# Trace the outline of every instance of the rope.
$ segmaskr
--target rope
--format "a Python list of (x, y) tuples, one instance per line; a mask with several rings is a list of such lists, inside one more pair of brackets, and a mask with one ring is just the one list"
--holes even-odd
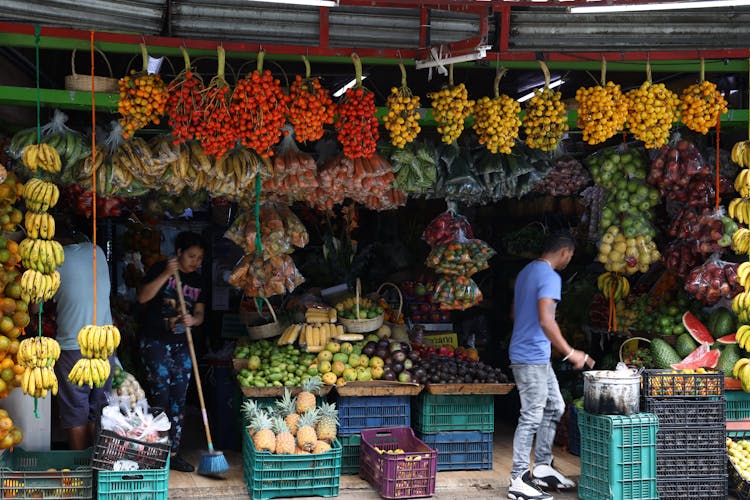
[(721, 112), (717, 113), (716, 132), (716, 141), (715, 174), (715, 210), (718, 211), (720, 206), (720, 138), (720, 126)]
[[(263, 252), (260, 221), (260, 201), (262, 189), (261, 172), (260, 162), (257, 167), (255, 182), (255, 204), (254, 208), (255, 234), (255, 239), (256, 255), (262, 259)], [(259, 313), (262, 311), (263, 303), (261, 297), (256, 297), (255, 300), (257, 309)]]
[(90, 38), (91, 79), (91, 95), (92, 109), (91, 113), (92, 121), (92, 143), (91, 147), (92, 157), (92, 217), (93, 269), (93, 325), (98, 324), (97, 317), (97, 219), (97, 207), (96, 198), (97, 188), (96, 165), (96, 104), (94, 83), (95, 65), (94, 31), (90, 31)]

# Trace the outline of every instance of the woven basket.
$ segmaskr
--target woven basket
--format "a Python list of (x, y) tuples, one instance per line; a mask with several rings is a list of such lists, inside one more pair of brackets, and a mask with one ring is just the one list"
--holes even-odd
[[(338, 318), (339, 322), (344, 326), (347, 332), (352, 333), (365, 333), (374, 331), (383, 325), (384, 315), (381, 314), (374, 318), (353, 320), (353, 319)], [(360, 280), (358, 277), (356, 281), (355, 300), (355, 309), (357, 316), (359, 316), (360, 308), (361, 284)]]
[[(91, 91), (92, 78), (91, 75), (81, 75), (76, 73), (75, 62), (76, 48), (71, 53), (71, 66), (72, 74), (64, 77), (65, 90), (84, 91)], [(114, 78), (111, 66), (105, 54), (100, 49), (95, 49), (103, 58), (109, 71), (109, 77), (95, 76), (93, 78), (94, 88), (95, 92), (108, 93), (115, 93), (119, 91), (118, 79)]]
[[(265, 324), (252, 326), (250, 325), (246, 325), (249, 337), (254, 340), (259, 340), (269, 338), (280, 335), (282, 330), (281, 325), (277, 318), (273, 307), (266, 297), (261, 297), (266, 303), (270, 311), (273, 321)], [(260, 317), (263, 317), (261, 311), (259, 310)]]
[(386, 286), (390, 286), (394, 288), (398, 294), (399, 298), (399, 304), (397, 316), (396, 315), (397, 320), (403, 316), (403, 295), (400, 289), (396, 284), (389, 282), (385, 282), (376, 290), (376, 295), (380, 296), (381, 290)]
[(651, 340), (641, 337), (631, 337), (631, 338), (624, 340), (619, 349), (619, 358), (620, 362), (624, 362), (624, 349), (627, 344), (634, 342), (636, 342), (636, 346), (641, 343), (645, 343), (650, 344)]

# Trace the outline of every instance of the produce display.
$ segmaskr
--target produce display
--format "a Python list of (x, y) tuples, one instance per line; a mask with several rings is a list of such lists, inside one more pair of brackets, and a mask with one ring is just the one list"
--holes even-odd
[(475, 102), (468, 99), (468, 92), (464, 84), (453, 85), (452, 76), (452, 64), (450, 70), (449, 85), (438, 91), (428, 94), (432, 104), (434, 118), (438, 125), (437, 130), (440, 135), (443, 143), (450, 144), (459, 138), (464, 129), (466, 119), (470, 114)]
[(135, 409), (137, 402), (146, 399), (145, 392), (135, 377), (131, 374), (126, 372), (116, 365), (112, 371), (113, 376), (112, 381), (112, 394), (120, 398), (124, 398), (129, 404), (131, 409)]
[(750, 441), (743, 439), (737, 439), (737, 440), (727, 437), (726, 439), (727, 453), (730, 462), (740, 477), (744, 481), (750, 481)]
[(628, 296), (630, 291), (630, 284), (627, 278), (611, 272), (607, 272), (600, 275), (597, 279), (597, 287), (607, 300), (611, 298), (618, 303), (623, 298)]
[[(23, 432), (14, 423), (6, 410), (0, 409), (0, 450), (11, 449), (21, 443), (23, 439)], [(4, 491), (10, 499), (11, 497), (10, 493), (14, 491), (13, 489), (8, 489), (8, 487), (23, 486), (21, 482), (17, 480), (4, 480), (9, 484), (3, 484)]]
[(338, 118), (335, 124), (338, 140), (342, 144), (344, 156), (349, 159), (370, 158), (376, 150), (376, 145), (379, 135), (374, 93), (362, 86), (362, 74), (361, 61), (357, 55), (353, 53), (352, 58), (355, 64), (356, 84), (347, 90), (339, 103), (337, 108)]
[(167, 86), (159, 74), (148, 74), (148, 57), (145, 45), (141, 44), (143, 67), (139, 73), (134, 70), (119, 80), (119, 90), (120, 98), (118, 104), (118, 111), (121, 115), (122, 135), (126, 139), (133, 136), (135, 132), (150, 124), (159, 125), (160, 117), (164, 115), (166, 102), (169, 96)]
[(701, 302), (707, 305), (717, 304), (721, 298), (732, 300), (745, 289), (739, 284), (738, 265), (723, 261), (716, 258), (711, 258), (704, 264), (691, 270), (685, 282), (685, 289)]
[(617, 226), (610, 226), (602, 237), (599, 247), (598, 261), (604, 264), (606, 270), (612, 272), (623, 272), (631, 275), (637, 272), (646, 272), (651, 264), (659, 260), (660, 255), (654, 242), (647, 236), (626, 237), (623, 231)]
[(575, 98), (578, 103), (578, 114), (577, 125), (583, 131), (583, 140), (592, 145), (601, 143), (612, 137), (623, 130), (628, 114), (627, 102), (622, 93), (619, 85), (611, 81), (607, 81), (601, 85), (585, 88), (578, 88)]
[(407, 281), (402, 284), (406, 298), (407, 306), (406, 310), (409, 318), (413, 323), (445, 323), (450, 322), (451, 315), (449, 311), (441, 310), (439, 303), (435, 302), (434, 297), (434, 291), (435, 283), (429, 280), (415, 282)]
[(307, 73), (304, 78), (300, 75), (296, 75), (291, 85), (290, 90), (288, 113), (288, 121), (293, 127), (296, 140), (300, 142), (316, 141), (323, 137), (325, 125), (332, 125), (334, 121), (334, 116), (336, 109), (328, 90), (322, 87), (319, 78), (310, 76), (310, 65), (308, 59), (303, 56)]
[[(288, 206), (274, 203), (267, 203), (261, 206), (259, 214), (261, 241), (264, 257), (292, 253), (294, 248), (302, 248), (308, 244), (309, 236), (304, 225)], [(254, 215), (248, 212), (243, 212), (235, 220), (230, 228), (225, 232), (224, 237), (230, 240), (243, 249), (246, 254), (255, 255), (257, 251), (256, 244), (256, 228)]]
[(560, 93), (549, 88), (549, 76), (547, 72), (547, 83), (543, 89), (537, 89), (534, 96), (528, 101), (525, 109), (526, 113), (522, 120), (526, 137), (525, 142), (530, 148), (545, 151), (553, 151), (558, 145), (562, 139), (563, 134), (568, 130), (567, 112)]
[(393, 171), (395, 175), (394, 188), (409, 195), (425, 195), (434, 189), (438, 177), (436, 151), (425, 144), (415, 144), (396, 150), (390, 156)]
[[(50, 300), (55, 294), (60, 285), (60, 276), (56, 268), (64, 261), (64, 255), (61, 244), (44, 238), (40, 234), (42, 228), (36, 228), (35, 223), (48, 220), (45, 216), (48, 209), (55, 206), (59, 198), (59, 188), (53, 183), (43, 181), (33, 177), (25, 185), (23, 191), (23, 197), (28, 210), (41, 215), (40, 217), (30, 217), (25, 219), (32, 224), (31, 234), (37, 234), (40, 238), (25, 238), (19, 246), (18, 253), (22, 257), (24, 266), (28, 267), (21, 277), (21, 297), (24, 302), (37, 302)], [(48, 236), (53, 235), (48, 224), (47, 231), (42, 231)]]
[(406, 77), (406, 71), (404, 65), (399, 63), (402, 75), (401, 86), (391, 88), (386, 104), (388, 110), (387, 114), (383, 117), (383, 124), (390, 136), (390, 141), (392, 145), (400, 149), (415, 140), (421, 129), (419, 123), (420, 115), (418, 109), (420, 106), (420, 97), (413, 95), (407, 84)]
[(727, 113), (727, 102), (715, 84), (703, 79), (700, 83), (694, 84), (684, 89), (681, 96), (680, 105), (681, 119), (682, 123), (690, 129), (705, 135), (711, 128), (715, 127), (721, 114)]
[(477, 272), (489, 268), (488, 260), (497, 253), (484, 242), (478, 239), (466, 240), (457, 239), (449, 243), (432, 247), (425, 264), (439, 273), (449, 275), (458, 275), (471, 276)]
[(205, 87), (201, 77), (191, 65), (187, 51), (182, 47), (181, 49), (185, 63), (184, 69), (168, 84), (168, 92), (169, 96), (165, 105), (165, 112), (168, 117), (168, 122), (175, 144), (180, 144), (194, 139), (196, 129), (203, 117), (201, 112), (204, 108), (204, 93)]
[(701, 154), (692, 142), (683, 139), (677, 142), (675, 148), (665, 144), (660, 147), (657, 156), (653, 159), (648, 179), (649, 183), (658, 187), (661, 193), (673, 200), (687, 202), (690, 195), (687, 188), (693, 178), (699, 174), (706, 174), (707, 169)]
[(35, 398), (45, 398), (49, 392), (56, 396), (58, 389), (58, 381), (53, 368), (60, 355), (60, 348), (58, 343), (53, 339), (46, 337), (31, 337), (21, 341), (18, 350), (18, 364), (25, 368), (22, 376), (21, 387), (24, 393)]
[(304, 278), (300, 273), (290, 256), (285, 254), (271, 256), (267, 259), (249, 254), (243, 257), (231, 273), (228, 281), (231, 285), (242, 289), (247, 297), (269, 297), (286, 293), (290, 293), (298, 286), (304, 282)]
[(495, 79), (494, 90), (494, 98), (485, 96), (477, 100), (473, 109), (473, 115), (474, 121), (473, 128), (479, 139), (479, 143), (484, 145), (493, 154), (499, 153), (510, 154), (518, 139), (521, 122), (519, 117), (520, 111), (520, 103), (506, 94), (500, 95), (498, 84), (505, 71), (499, 71)]
[(384, 314), (384, 308), (373, 301), (366, 297), (361, 297), (359, 300), (359, 314), (357, 317), (357, 306), (355, 297), (350, 297), (334, 305), (335, 309), (338, 313), (338, 317), (346, 319), (372, 319)]
[(628, 130), (636, 139), (644, 142), (647, 149), (659, 148), (667, 142), (672, 125), (678, 120), (680, 102), (679, 97), (662, 83), (653, 84), (649, 78), (638, 88), (628, 91), (625, 95), (628, 105), (627, 126)]
[(556, 159), (554, 164), (548, 174), (534, 187), (534, 191), (555, 196), (570, 196), (577, 195), (580, 191), (591, 183), (591, 176), (587, 170), (583, 167), (579, 161), (573, 158), (564, 156)]
[(203, 92), (203, 106), (201, 115), (195, 131), (194, 137), (200, 144), (205, 154), (220, 158), (224, 156), (226, 152), (235, 146), (238, 140), (238, 135), (233, 126), (234, 118), (230, 110), (231, 88), (225, 78), (225, 52), (221, 45), (217, 48), (218, 56), (218, 64), (217, 73), (211, 80)]
[(473, 239), (474, 235), (470, 224), (465, 217), (457, 214), (453, 211), (449, 210), (435, 217), (426, 227), (423, 234), (423, 238), (427, 244), (433, 247), (447, 244), (461, 237)]
[(116, 326), (110, 325), (97, 326), (93, 325), (85, 325), (78, 333), (78, 342), (82, 356), (75, 364), (68, 375), (68, 380), (80, 387), (85, 384), (91, 388), (96, 387), (103, 387), (109, 377), (111, 370), (109, 359), (114, 353), (120, 342), (120, 333)]
[(317, 174), (317, 166), (315, 160), (308, 154), (300, 151), (295, 144), (296, 132), (288, 134), (282, 141), (279, 153), (273, 157), (273, 176), (263, 182), (263, 192), (273, 196), (283, 202), (293, 202), (301, 199), (313, 204), (315, 192), (319, 185)]

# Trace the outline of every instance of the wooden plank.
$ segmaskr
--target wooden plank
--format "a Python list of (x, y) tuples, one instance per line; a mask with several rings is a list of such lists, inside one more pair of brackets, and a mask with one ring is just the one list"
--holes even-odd
[(414, 396), (419, 394), (423, 388), (421, 385), (387, 381), (358, 381), (356, 382), (349, 382), (342, 386), (336, 386), (335, 390), (339, 396)]
[[(241, 387), (242, 392), (245, 397), (250, 398), (281, 397), (283, 396), (285, 388), (288, 389), (293, 396), (299, 394), (302, 390), (300, 386), (289, 386), (283, 387), (271, 386), (269, 387)], [(320, 390), (320, 396), (326, 396), (331, 390), (331, 386), (323, 386)]]
[(511, 383), (485, 384), (478, 384), (426, 384), (426, 390), (432, 394), (486, 394), (501, 395), (508, 394), (516, 385)]

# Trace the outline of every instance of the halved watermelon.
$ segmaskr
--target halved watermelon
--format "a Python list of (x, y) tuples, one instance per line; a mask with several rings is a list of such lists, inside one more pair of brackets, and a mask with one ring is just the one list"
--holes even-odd
[(684, 358), (678, 363), (673, 364), (670, 366), (674, 369), (676, 365), (689, 364), (694, 363), (702, 358), (711, 350), (709, 344), (702, 343), (694, 350), (690, 354)]
[(726, 335), (715, 340), (719, 343), (722, 344), (736, 344), (737, 342), (736, 337), (736, 333), (731, 333), (733, 334)]
[[(717, 366), (721, 353), (718, 349), (714, 350), (710, 350), (698, 358), (690, 360), (687, 358), (680, 363), (672, 364), (671, 367), (676, 370), (694, 369), (701, 368), (714, 368)], [(695, 351), (691, 355), (706, 345), (704, 344)]]
[(715, 340), (706, 327), (692, 312), (689, 311), (684, 314), (682, 320), (683, 324), (690, 335), (699, 343), (705, 343), (712, 346)]

